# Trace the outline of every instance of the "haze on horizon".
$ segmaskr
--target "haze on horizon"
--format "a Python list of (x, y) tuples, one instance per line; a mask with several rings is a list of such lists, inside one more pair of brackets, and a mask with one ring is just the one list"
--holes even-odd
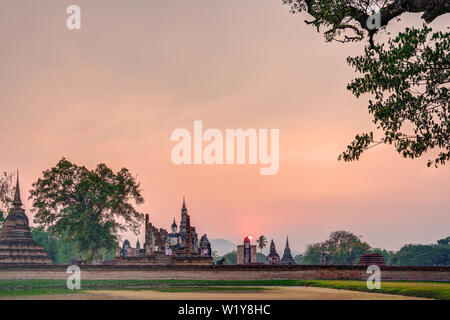
[[(280, 0), (177, 1), (88, 1), (25, 1), (0, 3), (0, 35), (3, 45), (0, 55), (0, 147), (0, 172), (20, 169), (23, 199), (42, 171), (54, 166), (63, 156), (73, 162), (92, 168), (103, 161), (115, 170), (125, 167), (138, 176), (146, 201), (140, 210), (151, 215), (152, 222), (158, 227), (169, 228), (174, 217), (179, 220), (182, 199), (185, 195), (189, 212), (199, 235), (206, 233), (210, 239), (224, 238), (239, 244), (247, 234), (276, 240), (278, 252), (283, 249), (287, 234), (293, 249), (303, 252), (306, 244), (325, 240), (331, 231), (347, 230), (363, 237), (371, 246), (397, 250), (406, 243), (434, 243), (450, 234), (450, 167), (426, 168), (427, 157), (417, 160), (404, 159), (390, 147), (380, 146), (364, 154), (359, 162), (348, 163), (338, 162), (337, 157), (357, 133), (374, 129), (367, 110), (367, 97), (356, 99), (345, 87), (356, 76), (344, 59), (362, 53), (364, 44), (326, 44), (322, 36), (304, 22), (306, 15), (292, 15)], [(179, 127), (192, 130), (194, 120), (202, 120), (205, 128), (255, 128), (280, 129), (280, 170), (276, 176), (260, 176), (258, 166), (242, 165), (224, 166), (175, 166), (170, 160), (171, 132)], [(82, 9), (82, 31), (68, 31), (65, 26), (67, 6), (76, 3)], [(410, 24), (421, 25), (417, 15), (408, 15), (388, 28), (392, 32)], [(445, 28), (447, 16), (442, 16), (431, 25), (436, 28)], [(126, 233), (125, 237), (134, 243), (137, 237)]]

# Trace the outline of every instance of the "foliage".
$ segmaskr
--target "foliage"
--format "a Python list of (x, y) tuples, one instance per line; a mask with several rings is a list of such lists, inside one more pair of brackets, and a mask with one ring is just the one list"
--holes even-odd
[(449, 245), (450, 243), (450, 236), (444, 239), (441, 239), (437, 241), (438, 245), (441, 246)]
[[(432, 150), (438, 151), (428, 161), (427, 166), (443, 165), (450, 160), (450, 125), (449, 96), (450, 52), (449, 54), (450, 33), (434, 32), (426, 26), (438, 17), (450, 12), (449, 0), (283, 0), (283, 3), (289, 5), (293, 13), (307, 11), (314, 19), (305, 23), (315, 26), (318, 32), (325, 28), (324, 34), (326, 41), (354, 42), (369, 39), (369, 45), (365, 50), (365, 55), (348, 58), (348, 63), (363, 75), (347, 85), (356, 97), (369, 93), (375, 96), (375, 100), (369, 102), (369, 113), (373, 115), (373, 121), (377, 128), (383, 130), (383, 137), (375, 140), (373, 132), (358, 134), (343, 153), (339, 156), (339, 160), (350, 161), (358, 160), (364, 151), (381, 144), (394, 145), (396, 151), (406, 158), (418, 158)], [(388, 48), (374, 42), (374, 37), (380, 30), (384, 30), (391, 20), (398, 19), (405, 13), (421, 13), (425, 24), (422, 29), (407, 28), (396, 37), (388, 40)], [(375, 27), (367, 22), (375, 13), (379, 13), (380, 25)]]
[(52, 260), (55, 264), (70, 264), (74, 261), (80, 260), (80, 253), (76, 249), (76, 245), (71, 241), (65, 241), (63, 237), (53, 235), (45, 231), (41, 228), (32, 228), (32, 237), (36, 243), (43, 246), (48, 255)]
[(373, 121), (384, 133), (384, 137), (379, 141), (375, 141), (373, 132), (357, 135), (352, 143), (340, 157), (346, 161), (357, 160), (362, 152), (378, 144), (394, 144), (396, 149), (403, 157), (418, 158), (428, 151), (434, 149), (441, 150), (436, 159), (428, 161), (428, 166), (441, 164), (445, 164), (450, 158), (450, 121), (449, 94), (448, 85), (450, 81), (450, 33), (435, 32), (430, 37), (431, 29), (424, 25), (423, 29), (407, 29), (393, 40), (389, 40), (387, 49), (382, 45), (376, 45), (373, 50), (366, 48), (365, 56), (348, 58), (348, 63), (364, 76), (353, 80), (347, 87), (357, 97), (366, 93), (374, 94), (375, 100), (369, 102), (369, 111), (373, 116)]
[(299, 254), (294, 257), (295, 263), (300, 265), (303, 264), (304, 256), (305, 255)]
[(363, 242), (356, 236), (350, 232), (340, 231), (331, 233), (329, 240), (322, 242), (308, 245), (301, 264), (320, 264), (323, 257), (327, 258), (327, 263), (332, 264), (350, 264), (357, 263), (361, 255), (374, 252), (382, 254), (386, 264), (391, 265), (416, 266), (450, 266), (450, 237), (438, 240), (436, 244), (429, 245), (415, 244), (409, 244), (404, 246), (397, 252), (389, 251), (378, 248), (371, 248), (367, 243)]
[(267, 262), (267, 258), (264, 254), (260, 253), (256, 253), (256, 262), (259, 263), (265, 263)]
[[(236, 265), (237, 263), (237, 254), (235, 250), (234, 250), (230, 252), (217, 259), (218, 260), (225, 258), (225, 265)], [(261, 263), (265, 263), (267, 262), (267, 258), (264, 254), (260, 253), (256, 253), (256, 262)]]
[(138, 232), (140, 222), (143, 220), (143, 215), (135, 210), (131, 202), (132, 201), (139, 205), (143, 203), (140, 186), (128, 170), (124, 168), (115, 173), (104, 164), (99, 164), (95, 170), (89, 170), (85, 167), (76, 165), (63, 158), (56, 166), (43, 172), (43, 176), (33, 183), (30, 193), (35, 214), (34, 222), (45, 230), (74, 244), (86, 262), (98, 262), (104, 258), (104, 252), (115, 250), (118, 244), (119, 232), (129, 229), (134, 232)]
[(13, 183), (12, 185), (13, 175), (5, 172), (3, 172), (0, 176), (0, 211), (4, 213), (8, 213), (9, 211), (10, 206), (13, 200), (14, 192)]
[(306, 252), (303, 258), (303, 264), (320, 264), (323, 257), (327, 258), (327, 263), (332, 264), (354, 264), (362, 254), (368, 253), (370, 250), (370, 246), (365, 242), (361, 241), (360, 237), (357, 236), (350, 232), (344, 231), (335, 231), (330, 234), (329, 239), (323, 242), (308, 245)]
[[(448, 4), (448, 0), (436, 0), (432, 1), (426, 0), (282, 0), (283, 3), (289, 5), (292, 13), (296, 13), (304, 11), (308, 12), (315, 20), (304, 22), (315, 27), (319, 33), (323, 27), (327, 29), (323, 32), (326, 41), (351, 42), (361, 41), (368, 37), (371, 47), (374, 42), (374, 35), (385, 28), (392, 20), (399, 19), (402, 14), (407, 13), (423, 13), (421, 18), (428, 24), (438, 17), (449, 12), (450, 8)], [(378, 12), (381, 16), (379, 29), (368, 24), (369, 17)]]
[(427, 245), (419, 244), (408, 244), (403, 246), (398, 252), (388, 251), (380, 249), (374, 249), (374, 252), (378, 252), (382, 254), (387, 265), (419, 266), (450, 266), (450, 237), (438, 240), (436, 244)]
[(392, 265), (417, 266), (450, 266), (450, 245), (417, 245), (409, 244), (404, 246), (397, 252), (389, 258), (388, 264)]
[(228, 253), (221, 257), (224, 258), (225, 258), (225, 265), (236, 265), (237, 263), (237, 254), (235, 250), (232, 250), (234, 251)]
[(5, 217), (3, 211), (0, 211), (0, 230), (2, 229), (4, 221), (5, 221)]
[[(450, 300), (450, 283), (420, 282), (405, 282), (383, 281), (380, 289), (375, 291), (377, 293), (394, 294), (398, 295), (420, 297), (446, 300)], [(368, 292), (374, 293), (374, 291), (368, 288), (366, 281), (346, 280), (295, 280), (297, 285), (320, 287)]]
[(264, 235), (262, 235), (256, 240), (258, 248), (261, 250), (261, 254), (262, 252), (262, 250), (266, 247), (268, 242), (267, 239)]

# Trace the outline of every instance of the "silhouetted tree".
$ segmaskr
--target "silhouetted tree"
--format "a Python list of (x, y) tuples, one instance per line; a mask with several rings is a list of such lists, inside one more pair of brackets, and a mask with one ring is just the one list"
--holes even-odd
[[(428, 160), (427, 165), (443, 165), (450, 160), (450, 110), (449, 106), (450, 60), (450, 33), (434, 32), (427, 25), (440, 16), (450, 12), (450, 0), (282, 0), (290, 6), (293, 13), (307, 11), (314, 19), (305, 23), (315, 26), (319, 32), (325, 28), (324, 35), (326, 41), (353, 42), (368, 39), (369, 43), (363, 56), (348, 58), (348, 63), (363, 76), (349, 83), (348, 88), (357, 98), (366, 93), (372, 96), (368, 108), (374, 123), (384, 133), (380, 138), (376, 138), (373, 132), (358, 134), (345, 151), (339, 156), (339, 160), (350, 161), (358, 160), (363, 152), (377, 145), (384, 144), (394, 145), (396, 151), (406, 158), (417, 158), (434, 149), (438, 153)], [(376, 44), (374, 36), (385, 29), (392, 20), (399, 19), (403, 13), (421, 13), (425, 25), (421, 28), (407, 28), (393, 39), (389, 39), (386, 47), (382, 44)], [(370, 23), (378, 12), (380, 26)]]
[(369, 252), (370, 250), (370, 246), (353, 233), (345, 231), (335, 231), (330, 234), (329, 239), (323, 242), (308, 245), (303, 260), (303, 264), (319, 264), (322, 256), (327, 256), (330, 264), (352, 264), (356, 263), (360, 256)]
[(61, 237), (75, 244), (79, 252), (83, 253), (86, 261), (91, 262), (99, 262), (103, 257), (105, 251), (115, 250), (118, 244), (119, 232), (129, 230), (137, 234), (144, 215), (135, 210), (131, 202), (141, 204), (144, 200), (141, 195), (140, 186), (128, 170), (124, 168), (115, 173), (104, 164), (99, 164), (95, 170), (89, 170), (85, 167), (74, 164), (63, 158), (56, 166), (43, 172), (42, 176), (32, 186), (30, 197), (33, 201), (34, 221), (44, 230)]
[(261, 252), (262, 255), (262, 250), (267, 246), (267, 242), (268, 242), (265, 236), (263, 235), (261, 235), (257, 240), (258, 248), (260, 248)]

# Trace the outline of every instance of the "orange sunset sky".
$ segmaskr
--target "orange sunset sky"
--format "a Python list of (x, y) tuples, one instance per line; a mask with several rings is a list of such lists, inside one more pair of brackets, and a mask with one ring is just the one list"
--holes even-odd
[[(281, 252), (287, 234), (293, 250), (304, 251), (306, 244), (324, 240), (333, 230), (348, 230), (360, 235), (372, 246), (397, 250), (405, 243), (431, 243), (450, 234), (450, 171), (448, 165), (437, 169), (426, 167), (427, 156), (417, 160), (404, 159), (389, 146), (379, 146), (364, 154), (359, 162), (349, 163), (338, 162), (337, 157), (357, 133), (375, 129), (366, 108), (368, 97), (356, 99), (345, 87), (356, 76), (345, 60), (347, 56), (361, 54), (364, 44), (329, 44), (311, 27), (305, 24), (306, 14), (292, 15), (281, 0), (172, 0), (89, 1), (85, 0), (0, 1), (0, 172), (20, 169), (23, 199), (42, 171), (51, 167), (63, 156), (78, 164), (91, 168), (103, 161), (115, 170), (126, 167), (139, 177), (146, 202), (138, 209), (149, 214), (154, 225), (168, 229), (174, 216), (179, 219), (182, 197), (186, 196), (191, 221), (200, 236), (206, 232), (210, 239), (225, 238), (238, 243), (248, 234), (273, 238)], [(280, 170), (276, 176), (260, 176), (259, 165), (186, 165), (176, 166), (171, 162), (170, 153), (175, 143), (170, 141), (171, 132), (179, 127), (193, 131), (193, 120), (202, 120), (204, 128), (251, 128), (280, 129)], [(66, 27), (66, 7), (74, 3), (81, 7), (82, 30), (70, 32)], [(394, 33), (407, 25), (421, 25), (419, 15), (405, 15), (401, 22), (393, 22), (387, 30)], [(436, 29), (446, 29), (449, 15), (437, 19), (431, 26)], [(24, 204), (31, 219), (30, 201)], [(133, 244), (137, 236), (125, 234)]]

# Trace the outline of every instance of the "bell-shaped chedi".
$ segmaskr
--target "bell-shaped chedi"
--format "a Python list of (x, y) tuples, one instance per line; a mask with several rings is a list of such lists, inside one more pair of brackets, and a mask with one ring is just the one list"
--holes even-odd
[(47, 255), (42, 246), (36, 244), (32, 237), (28, 219), (22, 206), (19, 184), (19, 178), (17, 177), (16, 187), (14, 200), (12, 204), (13, 206), (5, 220), (3, 227), (0, 231), (0, 264), (52, 264), (52, 260)]
[(286, 240), (286, 246), (281, 260), (281, 264), (296, 264), (294, 259), (293, 259), (289, 245), (288, 238)]

